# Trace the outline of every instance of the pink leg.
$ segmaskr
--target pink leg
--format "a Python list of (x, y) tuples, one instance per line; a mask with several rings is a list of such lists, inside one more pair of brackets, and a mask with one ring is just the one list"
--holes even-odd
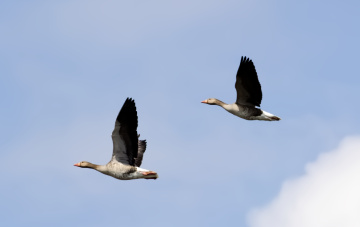
[(142, 172), (142, 174), (146, 176), (149, 175), (155, 175), (158, 173), (151, 171), (147, 171), (149, 172)]
[[(157, 175), (157, 173), (152, 171), (147, 171), (149, 172), (142, 172), (142, 174), (146, 176)], [(148, 178), (144, 178), (147, 179), (157, 179), (157, 177), (146, 177)]]
[(144, 178), (147, 180), (152, 179), (156, 180), (158, 178), (153, 177), (155, 178)]

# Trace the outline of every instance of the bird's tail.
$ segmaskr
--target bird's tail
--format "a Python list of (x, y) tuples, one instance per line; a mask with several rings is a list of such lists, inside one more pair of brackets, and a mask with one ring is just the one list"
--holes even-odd
[(261, 111), (263, 112), (261, 116), (262, 118), (263, 116), (264, 120), (271, 121), (277, 121), (281, 120), (281, 118), (274, 115), (265, 111)]
[(137, 168), (137, 172), (141, 173), (142, 175), (141, 179), (142, 178), (149, 179), (156, 179), (158, 178), (158, 174), (156, 172), (144, 169), (137, 167), (135, 168)]

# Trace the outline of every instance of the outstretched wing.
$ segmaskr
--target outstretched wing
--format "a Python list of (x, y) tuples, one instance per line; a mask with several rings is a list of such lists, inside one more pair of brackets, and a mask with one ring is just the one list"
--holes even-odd
[(237, 73), (235, 86), (237, 93), (237, 98), (236, 103), (241, 105), (260, 106), (262, 98), (262, 94), (261, 87), (254, 64), (249, 58), (243, 57), (242, 56), (239, 68)]
[(146, 140), (139, 140), (138, 143), (138, 155), (136, 159), (135, 160), (135, 166), (140, 167), (142, 163), (143, 156), (145, 152), (147, 144)]
[(115, 124), (115, 127), (112, 133), (113, 147), (113, 159), (117, 160), (117, 161), (127, 165), (135, 166), (135, 160), (138, 154), (138, 141), (137, 132), (138, 120), (136, 108), (134, 100), (130, 98), (127, 98), (117, 117)]

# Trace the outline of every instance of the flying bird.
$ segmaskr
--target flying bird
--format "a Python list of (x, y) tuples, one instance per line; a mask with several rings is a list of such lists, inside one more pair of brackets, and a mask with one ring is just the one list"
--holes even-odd
[(102, 173), (121, 180), (127, 180), (143, 178), (148, 179), (154, 179), (158, 178), (157, 173), (146, 169), (139, 168), (142, 162), (143, 155), (146, 149), (146, 140), (138, 140), (139, 135), (137, 134), (138, 120), (136, 108), (134, 100), (130, 98), (127, 98), (116, 119), (115, 123), (115, 127), (112, 133), (113, 147), (113, 152), (111, 160), (105, 165), (98, 165), (85, 161), (74, 164), (76, 166), (83, 168), (89, 168), (94, 169)]
[(210, 98), (201, 102), (207, 104), (212, 105), (216, 105), (220, 106), (229, 112), (241, 118), (248, 120), (256, 120), (275, 121), (279, 121), (280, 118), (272, 114), (255, 107), (258, 106), (259, 108), (262, 100), (262, 94), (261, 87), (254, 64), (250, 59), (246, 57), (242, 57), (239, 68), (237, 73), (236, 78), (235, 88), (237, 92), (237, 98), (235, 103), (231, 104), (227, 104), (219, 100), (214, 98)]

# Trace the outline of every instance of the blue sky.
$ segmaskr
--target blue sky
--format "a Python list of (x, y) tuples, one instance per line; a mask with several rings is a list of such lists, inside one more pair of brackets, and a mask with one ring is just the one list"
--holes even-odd
[[(67, 225), (106, 226), (130, 225), (135, 226), (261, 226), (261, 214), (254, 211), (265, 207), (281, 195), (283, 182), (307, 176), (306, 167), (309, 163), (316, 163), (320, 154), (339, 151), (346, 138), (357, 138), (349, 144), (357, 144), (360, 125), (358, 100), (360, 87), (358, 60), (360, 32), (358, 11), (360, 4), (356, 1), (240, 1), (186, 0), (174, 2), (164, 1), (101, 1), (0, 1), (0, 101), (3, 106), (0, 119), (1, 201), (2, 222), (7, 226), (62, 226)], [(159, 172), (159, 180), (119, 181), (90, 170), (72, 167), (74, 163), (85, 160), (104, 165), (110, 159), (112, 150), (111, 134), (116, 116), (127, 96), (136, 100), (139, 120), (138, 132), (149, 142), (142, 167)], [(201, 104), (204, 99), (214, 97), (228, 103), (235, 102), (235, 76), (241, 56), (248, 56), (254, 61), (263, 90), (262, 108), (282, 118), (280, 122), (247, 121), (235, 117), (218, 107)], [(267, 226), (281, 227), (280, 223)], [(351, 222), (348, 226), (359, 226)]]

